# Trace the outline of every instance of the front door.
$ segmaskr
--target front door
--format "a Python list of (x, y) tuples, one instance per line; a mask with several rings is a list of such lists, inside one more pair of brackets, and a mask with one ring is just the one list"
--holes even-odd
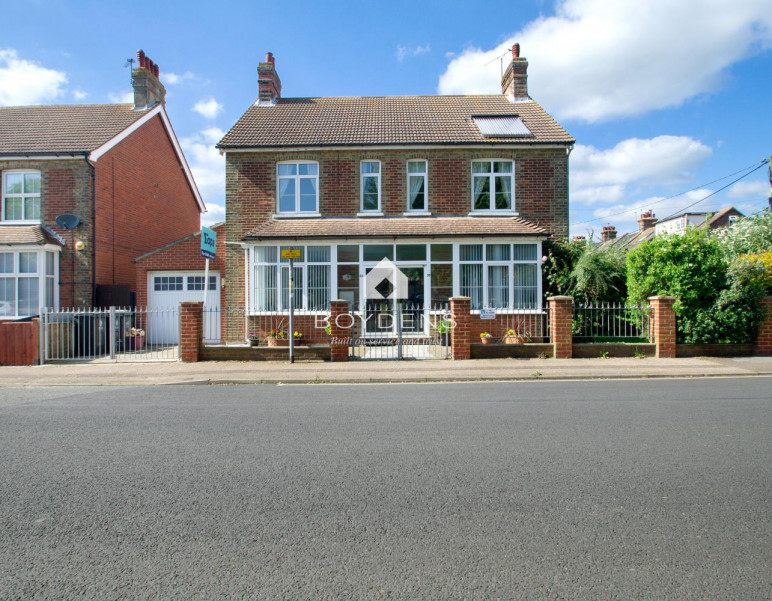
[[(425, 276), (426, 266), (403, 266), (397, 267), (407, 279), (407, 297), (403, 299), (392, 298), (374, 299), (364, 299), (365, 336), (372, 337), (393, 337), (398, 335), (400, 327), (403, 335), (426, 335), (428, 326), (426, 315), (426, 296), (427, 284)], [(385, 281), (376, 289), (384, 296), (392, 296), (393, 288), (390, 282)], [(370, 273), (373, 267), (365, 267), (365, 275)], [(366, 296), (362, 290), (362, 297)]]

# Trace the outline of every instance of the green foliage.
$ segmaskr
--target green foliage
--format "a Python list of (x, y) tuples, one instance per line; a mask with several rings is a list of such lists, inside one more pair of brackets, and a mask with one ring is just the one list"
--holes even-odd
[(738, 261), (749, 262), (756, 265), (759, 270), (758, 280), (763, 289), (766, 294), (772, 294), (772, 251), (761, 253), (762, 254), (742, 255), (738, 257)]
[(544, 288), (546, 296), (561, 295), (573, 295), (575, 284), (572, 274), (576, 263), (589, 244), (583, 240), (570, 241), (562, 239), (545, 241), (544, 248), (547, 260), (543, 267)]
[(626, 259), (623, 253), (613, 250), (600, 250), (596, 247), (588, 246), (578, 259), (571, 274), (574, 284), (574, 292), (575, 300), (587, 302), (610, 302), (623, 301), (627, 295), (626, 286)]
[(648, 297), (658, 295), (670, 295), (676, 298), (675, 310), (678, 316), (691, 315), (699, 309), (710, 307), (715, 300), (717, 292), (726, 286), (727, 264), (717, 241), (709, 237), (704, 230), (688, 228), (684, 234), (660, 235), (644, 243), (627, 254), (627, 283), (629, 300), (633, 302), (645, 302)]
[(725, 252), (730, 260), (744, 254), (757, 254), (772, 251), (772, 211), (767, 210), (757, 216), (740, 218), (730, 227), (722, 228), (716, 236)]
[(674, 307), (677, 317), (677, 341), (683, 343), (737, 343), (750, 342), (755, 338), (762, 317), (759, 300), (763, 293), (763, 268), (750, 261), (736, 260), (729, 264), (723, 251), (722, 244), (716, 237), (709, 237), (706, 231), (690, 228), (682, 235), (669, 235), (659, 236), (643, 244), (628, 254), (628, 296), (631, 301), (638, 302), (655, 295), (669, 295), (677, 298)]

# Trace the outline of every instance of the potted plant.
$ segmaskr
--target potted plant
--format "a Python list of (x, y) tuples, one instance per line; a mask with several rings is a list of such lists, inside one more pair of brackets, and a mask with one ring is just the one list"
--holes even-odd
[(493, 338), (491, 334), (487, 332), (481, 332), (480, 335), (481, 343), (484, 344), (490, 344), (493, 340)]
[(260, 340), (258, 335), (252, 332), (250, 333), (249, 333), (247, 338), (248, 342), (251, 347), (255, 347), (259, 345)]
[(293, 333), (293, 337), (296, 343), (302, 342), (303, 336), (304, 336), (302, 332), (296, 331), (294, 332)]
[(529, 341), (529, 337), (524, 333), (522, 333), (513, 329), (509, 329), (505, 335), (501, 340), (506, 344), (521, 344), (525, 343)]
[(289, 344), (288, 334), (287, 334), (286, 330), (280, 329), (282, 330), (274, 331), (270, 332), (267, 337), (268, 346), (273, 347), (288, 346)]
[(144, 349), (145, 343), (145, 331), (142, 329), (131, 327), (127, 333), (128, 348), (132, 350), (140, 350)]

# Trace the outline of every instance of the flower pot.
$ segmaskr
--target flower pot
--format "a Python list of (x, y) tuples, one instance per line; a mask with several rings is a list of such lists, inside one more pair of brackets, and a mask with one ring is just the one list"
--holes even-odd
[(484, 337), (480, 339), (480, 340), (482, 344), (488, 344), (492, 343), (493, 339), (492, 337)]
[(526, 340), (523, 336), (516, 334), (514, 335), (510, 335), (504, 336), (502, 340), (506, 344), (522, 344), (526, 342)]
[(289, 347), (289, 339), (272, 338), (268, 338), (268, 347)]
[(251, 338), (253, 339), (249, 339), (249, 344), (251, 347), (255, 347), (259, 346), (259, 342), (260, 342), (258, 338)]

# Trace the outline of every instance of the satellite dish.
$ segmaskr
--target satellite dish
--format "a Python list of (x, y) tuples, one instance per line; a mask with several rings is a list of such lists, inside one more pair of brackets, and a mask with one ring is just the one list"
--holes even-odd
[(55, 221), (58, 226), (66, 230), (72, 229), (76, 227), (81, 223), (80, 219), (76, 216), (72, 214), (63, 214), (56, 217)]

